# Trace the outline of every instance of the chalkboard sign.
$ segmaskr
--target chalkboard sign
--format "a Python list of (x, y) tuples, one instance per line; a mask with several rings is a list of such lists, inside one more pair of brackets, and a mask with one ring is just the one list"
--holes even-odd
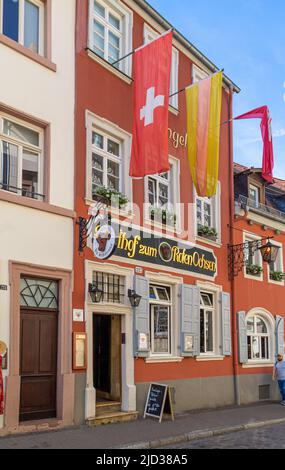
[(164, 412), (172, 416), (172, 420), (174, 419), (172, 402), (172, 398), (169, 386), (167, 385), (152, 383), (149, 388), (148, 395), (145, 408), (144, 417), (149, 416), (159, 419), (160, 423)]

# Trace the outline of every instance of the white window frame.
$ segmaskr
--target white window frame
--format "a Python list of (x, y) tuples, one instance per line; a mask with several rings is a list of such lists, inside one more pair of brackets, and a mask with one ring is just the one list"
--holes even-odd
[(132, 180), (129, 176), (129, 170), (131, 150), (131, 134), (120, 128), (115, 124), (94, 114), (90, 111), (86, 111), (86, 149), (87, 149), (86, 154), (86, 200), (87, 204), (92, 204), (95, 202), (92, 198), (92, 155), (93, 151), (92, 136), (93, 131), (106, 135), (116, 142), (120, 143), (121, 155), (121, 191), (128, 199), (130, 204), (132, 204)]
[[(96, 128), (94, 128), (92, 132), (99, 134), (103, 139), (103, 149), (101, 149), (92, 143), (92, 171), (93, 169), (93, 153), (99, 155), (103, 160), (103, 182), (102, 186), (109, 189), (108, 184), (108, 162), (110, 161), (116, 163), (119, 167), (119, 187), (116, 191), (122, 192), (122, 155), (121, 153), (122, 149), (122, 145), (120, 141), (109, 135), (101, 131)], [(117, 156), (112, 154), (108, 152), (108, 141), (110, 140), (119, 145), (119, 155)], [(93, 193), (93, 181), (92, 183), (92, 195)]]
[[(162, 284), (158, 284), (150, 283), (150, 287), (157, 287), (166, 288), (170, 289), (170, 300), (166, 301), (158, 299), (151, 299), (149, 296), (149, 308), (151, 331), (151, 349), (150, 356), (153, 357), (158, 357), (156, 356), (162, 357), (166, 356), (167, 357), (172, 355), (172, 314), (173, 316), (172, 301), (173, 295), (171, 286), (169, 286)], [(153, 352), (154, 340), (154, 320), (153, 307), (155, 306), (160, 306), (168, 308), (168, 352), (163, 353), (163, 352)]]
[[(168, 183), (169, 191), (169, 201), (166, 208), (170, 212), (175, 213), (176, 217), (176, 229), (179, 229), (181, 225), (181, 219), (180, 196), (180, 161), (172, 156), (169, 156), (170, 168)], [(165, 183), (165, 180), (158, 175), (152, 175), (144, 177), (144, 190), (145, 194), (144, 199), (144, 220), (155, 225), (162, 226), (157, 222), (151, 220), (150, 213), (152, 205), (149, 203), (148, 194), (148, 179), (155, 179), (159, 185), (159, 182)]]
[[(254, 185), (255, 184), (249, 184), (249, 199), (255, 203), (255, 207), (257, 207), (258, 209), (260, 202), (260, 189), (259, 187)], [(255, 197), (253, 200), (250, 196), (250, 190), (254, 190), (255, 192)]]
[(152, 355), (150, 352), (150, 357), (145, 359), (145, 363), (159, 363), (182, 362), (184, 358), (180, 355), (180, 320), (180, 300), (179, 295), (181, 286), (184, 282), (182, 277), (175, 276), (161, 272), (157, 272), (157, 273), (146, 271), (145, 276), (149, 281), (149, 285), (153, 285), (163, 287), (170, 287), (171, 297), (171, 354), (167, 355), (157, 354)]
[[(243, 243), (261, 240), (260, 236), (258, 236), (254, 234), (246, 232), (244, 232), (243, 235)], [(249, 273), (248, 274), (246, 269), (247, 267), (245, 262), (244, 271), (244, 276), (245, 278), (261, 282), (263, 282), (264, 274), (262, 271), (260, 276), (254, 276)], [(260, 250), (256, 250), (254, 254), (254, 264), (263, 268), (263, 262)]]
[[(275, 240), (271, 242), (274, 246), (278, 246), (279, 248), (276, 260), (274, 264), (274, 268), (276, 272), (284, 272), (283, 250), (283, 244)], [(270, 264), (267, 263), (267, 270), (268, 282), (279, 286), (285, 286), (284, 279), (283, 280), (279, 282), (271, 279), (270, 276), (271, 271), (270, 270)]]
[[(121, 21), (121, 28), (120, 33), (121, 37), (120, 42), (120, 57), (123, 57), (132, 51), (133, 47), (132, 43), (133, 13), (129, 8), (119, 0), (95, 0), (100, 4), (110, 13)], [(118, 35), (118, 30), (111, 25), (99, 15), (96, 15), (93, 8), (93, 0), (89, 0), (89, 21), (88, 44), (89, 49), (93, 51), (97, 57), (96, 53), (93, 49), (93, 20), (95, 19), (105, 25), (105, 42), (107, 35), (107, 29)], [(102, 60), (109, 64), (108, 70), (113, 70), (115, 74), (117, 69), (130, 77), (132, 69), (132, 57), (130, 56), (119, 62), (114, 67), (108, 60), (108, 55), (104, 47), (104, 59), (98, 55), (98, 61)]]
[[(170, 96), (174, 93), (178, 92), (178, 85), (179, 63), (179, 51), (173, 47), (172, 50), (171, 78), (170, 83)], [(144, 44), (147, 44), (158, 38), (161, 35), (148, 25), (144, 22)], [(177, 94), (169, 98), (169, 105), (176, 110), (180, 109), (179, 108), (179, 95)]]
[[(222, 290), (222, 286), (215, 285), (206, 281), (197, 281), (196, 285), (200, 287), (200, 294), (212, 294), (213, 298), (213, 352), (209, 352), (203, 353), (199, 352), (199, 356), (195, 357), (197, 361), (217, 361), (225, 359), (222, 353), (222, 317), (220, 313), (221, 308), (220, 299), (221, 294)], [(207, 307), (204, 308), (207, 309)], [(200, 329), (200, 323), (199, 326)]]
[[(194, 204), (194, 217), (195, 237), (199, 240), (209, 244), (222, 244), (221, 223), (221, 186), (220, 182), (218, 182), (216, 195), (210, 198), (201, 198), (197, 193), (195, 186), (193, 184)], [(212, 223), (211, 225), (217, 232), (217, 238), (215, 242), (204, 237), (198, 235), (197, 207), (197, 201), (198, 199), (206, 202), (210, 201), (211, 207), (211, 219)]]
[[(45, 26), (45, 7), (44, 3), (40, 0), (27, 0), (39, 8), (39, 36), (38, 41), (39, 41), (37, 54), (44, 56), (44, 48)], [(19, 0), (19, 14), (18, 37), (18, 43), (24, 47), (24, 32), (25, 10), (25, 0)], [(3, 0), (0, 0), (0, 33), (3, 34)], [(35, 51), (31, 51), (35, 53)]]
[(209, 77), (209, 74), (204, 71), (194, 64), (192, 66), (192, 83), (194, 84)]
[[(23, 156), (23, 152), (24, 148), (34, 153), (38, 154), (38, 190), (36, 194), (43, 195), (45, 200), (46, 195), (43, 194), (44, 178), (44, 130), (25, 121), (17, 118), (5, 113), (0, 113), (0, 138), (1, 154), (3, 150), (2, 144), (2, 140), (10, 144), (17, 146), (18, 150), (18, 173), (17, 177), (19, 190), (17, 192), (6, 190), (5, 191), (9, 192), (16, 195), (22, 196), (22, 184)], [(24, 127), (28, 129), (38, 133), (39, 137), (39, 146), (34, 146), (34, 145), (13, 137), (8, 136), (3, 132), (4, 120), (7, 120)], [(2, 158), (0, 158), (0, 175), (2, 175)], [(40, 200), (37, 197), (36, 200)]]
[(251, 367), (254, 365), (269, 365), (273, 364), (274, 360), (275, 338), (275, 322), (273, 317), (270, 312), (269, 312), (263, 308), (256, 307), (247, 313), (246, 318), (246, 325), (250, 318), (258, 317), (264, 321), (266, 325), (268, 332), (268, 345), (269, 359), (252, 359), (248, 358), (248, 363), (242, 367)]
[[(216, 319), (217, 313), (215, 307), (215, 296), (213, 292), (203, 290), (201, 291), (200, 292), (200, 323), (201, 321), (201, 310), (203, 310), (204, 320), (205, 321), (206, 312), (212, 312), (212, 335), (213, 347), (213, 351), (207, 351), (206, 348), (206, 327), (204, 323), (204, 329), (205, 339), (204, 344), (205, 348), (205, 352), (201, 352), (201, 342), (200, 345), (200, 350), (199, 355), (203, 357), (204, 356), (212, 356), (216, 354), (216, 340), (215, 336), (216, 326)], [(213, 305), (211, 306), (204, 306), (201, 304), (201, 300), (202, 294), (208, 295), (212, 296), (213, 301)], [(199, 326), (201, 332), (201, 322)]]

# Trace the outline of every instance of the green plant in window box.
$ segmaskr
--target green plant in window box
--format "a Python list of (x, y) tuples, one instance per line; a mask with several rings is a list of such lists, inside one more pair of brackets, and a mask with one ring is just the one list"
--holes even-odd
[(202, 237), (210, 239), (214, 241), (216, 241), (218, 236), (218, 234), (215, 228), (206, 226), (199, 225), (198, 230), (198, 235)]
[(177, 219), (175, 214), (171, 212), (166, 209), (160, 207), (156, 207), (152, 206), (150, 210), (150, 214), (151, 220), (156, 221), (163, 224), (163, 225), (167, 225), (174, 226), (176, 223), (176, 219)]
[(255, 276), (260, 276), (263, 271), (263, 268), (261, 266), (255, 265), (248, 265), (246, 268), (246, 273)]
[(110, 206), (112, 202), (115, 207), (119, 207), (120, 209), (125, 207), (129, 201), (127, 197), (119, 191), (101, 186), (103, 187), (98, 187), (93, 195), (93, 199), (95, 200), (99, 200), (106, 203), (106, 205)]
[(275, 281), (278, 282), (282, 282), (284, 279), (285, 273), (281, 272), (277, 272), (273, 271), (275, 272), (270, 272), (270, 279)]

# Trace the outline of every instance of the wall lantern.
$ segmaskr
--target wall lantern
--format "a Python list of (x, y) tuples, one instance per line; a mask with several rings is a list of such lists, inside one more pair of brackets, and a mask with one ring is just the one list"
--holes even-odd
[(139, 307), (140, 302), (142, 297), (139, 295), (133, 290), (128, 290), (128, 297), (130, 301), (132, 307), (135, 308)]
[(264, 262), (267, 262), (268, 264), (273, 263), (276, 261), (279, 250), (279, 247), (273, 245), (270, 241), (270, 239), (268, 239), (268, 242), (264, 245), (258, 248), (261, 252), (262, 257)]
[(103, 295), (103, 291), (100, 289), (98, 287), (96, 283), (91, 284), (91, 282), (88, 287), (88, 291), (90, 295), (91, 299), (93, 303), (100, 303), (102, 299)]
[[(246, 264), (246, 253), (248, 252), (253, 255), (256, 251), (260, 250), (263, 261), (269, 264), (275, 262), (279, 251), (279, 247), (273, 245), (270, 241), (273, 237), (268, 237), (260, 240), (252, 241), (237, 245), (228, 246), (228, 264), (229, 278), (232, 279), (237, 276), (242, 270)], [(267, 243), (263, 245), (263, 241), (267, 241)]]

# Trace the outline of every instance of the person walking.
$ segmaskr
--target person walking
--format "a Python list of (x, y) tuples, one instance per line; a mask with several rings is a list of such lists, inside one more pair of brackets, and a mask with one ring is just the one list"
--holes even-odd
[(285, 363), (284, 358), (282, 354), (278, 354), (276, 363), (273, 370), (273, 381), (277, 380), (278, 382), (279, 387), (282, 399), (283, 400), (279, 403), (284, 406), (285, 406)]

